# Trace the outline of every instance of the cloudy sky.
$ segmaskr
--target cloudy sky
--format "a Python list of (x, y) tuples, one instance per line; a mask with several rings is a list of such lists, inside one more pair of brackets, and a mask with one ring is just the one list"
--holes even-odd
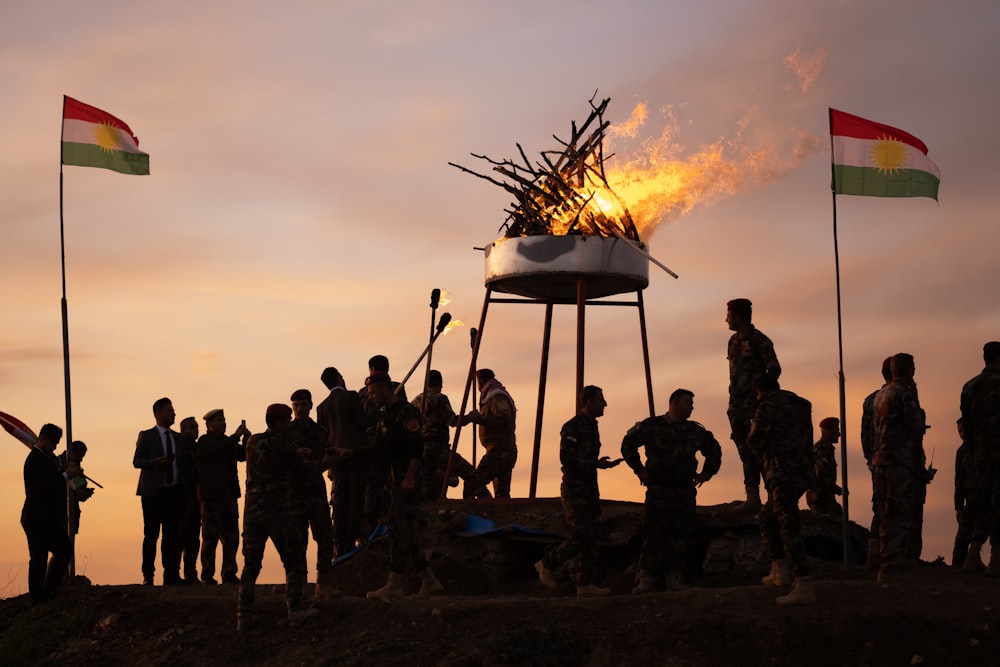
[[(981, 369), (982, 342), (1000, 337), (996, 290), (995, 116), (1000, 5), (982, 0), (813, 3), (787, 0), (664, 2), (385, 2), (56, 3), (45, 0), (0, 10), (0, 122), (6, 134), (0, 160), (0, 274), (5, 294), (0, 333), (0, 408), (37, 428), (49, 421), (65, 425), (60, 309), (60, 210), (64, 216), (72, 375), (73, 435), (92, 447), (85, 470), (105, 486), (85, 507), (77, 568), (99, 584), (138, 583), (142, 521), (132, 460), (136, 432), (152, 425), (151, 403), (169, 395), (181, 417), (218, 408), (262, 431), (264, 407), (305, 386), (321, 397), (320, 370), (334, 364), (358, 387), (371, 354), (387, 354), (397, 377), (406, 372), (428, 340), (431, 289), (447, 291), (449, 312), (467, 326), (440, 339), (433, 354), (454, 403), (459, 404), (470, 355), (467, 329), (478, 321), (484, 297), (482, 247), (496, 239), (511, 197), (501, 189), (449, 166), (448, 161), (483, 169), (471, 153), (503, 158), (549, 150), (589, 113), (588, 99), (611, 97), (613, 168), (630, 162), (666, 167), (673, 178), (643, 234), (653, 255), (680, 275), (676, 281), (654, 266), (644, 294), (657, 413), (676, 386), (695, 391), (695, 414), (724, 445), (723, 471), (699, 492), (702, 505), (741, 497), (740, 463), (728, 435), (725, 301), (750, 297), (758, 327), (773, 339), (784, 370), (782, 385), (813, 401), (815, 420), (838, 413), (837, 311), (827, 108), (832, 107), (907, 130), (923, 140), (942, 173), (940, 204), (928, 199), (837, 198), (852, 519), (867, 524), (870, 488), (857, 437), (861, 400), (880, 383), (879, 362), (898, 350), (915, 354), (921, 399), (932, 425), (925, 446), (939, 472), (929, 491), (924, 558), (949, 555), (955, 526), (951, 500), (959, 389)], [(637, 318), (631, 309), (590, 308), (587, 317), (586, 381), (604, 387), (610, 404), (601, 426), (607, 453), (614, 455), (627, 427), (647, 415)], [(479, 363), (493, 368), (518, 401), (522, 456), (514, 475), (514, 495), (527, 495), (544, 307), (497, 305), (490, 307)], [(64, 167), (60, 208), (59, 134), (64, 93), (121, 117), (151, 156), (151, 175), (141, 177), (79, 167)], [(558, 495), (557, 428), (573, 414), (574, 308), (556, 307), (538, 495)], [(24, 447), (4, 434), (0, 479), (0, 596), (25, 592), (26, 547), (19, 523)], [(625, 466), (602, 474), (603, 497), (639, 501), (643, 492)], [(279, 580), (272, 551), (263, 580)], [(459, 447), (469, 456), (469, 431)]]

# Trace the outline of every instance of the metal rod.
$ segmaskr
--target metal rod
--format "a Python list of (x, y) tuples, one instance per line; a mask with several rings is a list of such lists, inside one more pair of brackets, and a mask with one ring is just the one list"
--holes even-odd
[(656, 259), (650, 254), (640, 248), (631, 241), (616, 231), (612, 230), (616, 237), (624, 241), (626, 246), (635, 252), (641, 255), (659, 267), (675, 279), (679, 278), (678, 274), (677, 274)]
[(553, 308), (553, 304), (547, 302), (546, 307), (543, 334), (542, 350), (540, 366), (539, 384), (532, 454), (532, 461), (529, 485), (529, 498), (535, 498), (537, 491), (537, 481), (539, 465), (541, 439), (542, 435), (545, 394), (547, 383), (547, 374), (551, 337), (551, 331)]

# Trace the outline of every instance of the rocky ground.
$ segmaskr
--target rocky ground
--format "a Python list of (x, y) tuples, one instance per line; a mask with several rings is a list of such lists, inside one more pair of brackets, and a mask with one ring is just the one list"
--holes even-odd
[[(758, 583), (767, 566), (753, 557), (752, 523), (725, 516), (725, 508), (701, 509), (700, 537), (692, 547), (688, 591), (637, 596), (630, 595), (641, 507), (626, 502), (605, 505), (604, 568), (612, 596), (577, 601), (567, 573), (559, 590), (552, 593), (539, 585), (532, 566), (551, 533), (564, 530), (557, 500), (536, 500), (502, 504), (449, 502), (431, 512), (424, 536), (446, 593), (429, 600), (405, 599), (391, 605), (364, 599), (364, 592), (382, 585), (388, 565), (383, 543), (377, 543), (336, 569), (342, 597), (317, 603), (319, 615), (300, 628), (286, 625), (282, 585), (259, 585), (257, 604), (258, 625), (251, 637), (238, 638), (235, 631), (235, 586), (100, 586), (78, 581), (53, 603), (33, 609), (25, 596), (0, 601), (0, 665), (169, 665), (242, 664), (253, 665), (610, 665), (996, 665), (1000, 659), (1000, 582), (977, 575), (964, 575), (941, 563), (926, 563), (879, 585), (859, 566), (814, 559), (818, 605), (786, 609), (773, 603), (781, 591)], [(475, 537), (460, 537), (470, 513), (495, 523), (496, 531)], [(414, 593), (419, 581), (411, 577), (407, 589)], [(816, 522), (806, 516), (808, 531), (816, 531)], [(733, 567), (719, 566), (728, 556)]]

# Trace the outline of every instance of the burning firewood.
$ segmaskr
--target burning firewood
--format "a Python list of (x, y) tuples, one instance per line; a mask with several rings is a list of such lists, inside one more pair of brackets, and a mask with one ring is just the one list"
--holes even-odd
[(596, 105), (593, 97), (588, 101), (592, 112), (579, 129), (575, 121), (571, 123), (571, 137), (566, 142), (553, 135), (562, 148), (558, 150), (541, 151), (539, 160), (531, 162), (520, 144), (516, 144), (520, 157), (520, 163), (510, 159), (496, 160), (484, 155), (471, 155), (492, 165), (492, 171), (503, 176), (505, 180), (477, 172), (455, 163), (450, 165), (501, 187), (515, 197), (516, 201), (506, 212), (508, 216), (500, 228), (506, 237), (577, 234), (610, 237), (617, 236), (639, 241), (639, 236), (628, 209), (611, 188), (605, 175), (603, 145), (605, 133), (610, 124), (603, 117), (611, 98)]

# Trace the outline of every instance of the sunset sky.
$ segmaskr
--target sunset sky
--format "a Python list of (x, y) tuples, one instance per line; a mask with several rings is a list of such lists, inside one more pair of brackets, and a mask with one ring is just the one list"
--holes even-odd
[[(633, 160), (670, 168), (663, 213), (643, 235), (654, 256), (681, 276), (676, 281), (654, 266), (644, 294), (657, 413), (677, 386), (696, 393), (694, 414), (723, 444), (723, 470), (698, 492), (701, 505), (735, 500), (743, 494), (740, 461), (728, 436), (725, 301), (738, 296), (753, 300), (755, 324), (772, 339), (783, 368), (782, 386), (813, 401), (815, 422), (840, 411), (828, 107), (904, 129), (923, 140), (942, 173), (940, 200), (837, 197), (852, 520), (870, 521), (870, 482), (857, 437), (862, 398), (881, 384), (880, 360), (897, 351), (911, 352), (930, 429), (924, 445), (939, 472), (927, 495), (924, 559), (950, 555), (955, 526), (952, 498), (959, 390), (982, 366), (982, 343), (999, 337), (996, 167), (1000, 5), (985, 0), (797, 1), (617, 2), (274, 2), (69, 3), (41, 0), (0, 9), (0, 123), (5, 137), (0, 159), (0, 275), (4, 298), (0, 336), (0, 408), (33, 426), (65, 423), (61, 330), (59, 142), (63, 94), (112, 113), (128, 123), (150, 156), (151, 176), (69, 166), (62, 170), (74, 436), (89, 443), (86, 472), (105, 486), (84, 507), (76, 569), (100, 584), (139, 583), (142, 522), (132, 458), (137, 431), (152, 426), (152, 402), (169, 395), (180, 418), (223, 407), (231, 423), (264, 430), (264, 408), (303, 386), (322, 399), (321, 369), (334, 364), (353, 389), (362, 383), (371, 354), (387, 354), (398, 379), (428, 342), (431, 289), (446, 290), (452, 315), (466, 326), (439, 339), (432, 358), (457, 409), (470, 357), (468, 329), (479, 320), (484, 294), (482, 248), (496, 238), (512, 196), (447, 164), (484, 168), (471, 152), (499, 159), (550, 150), (589, 114), (588, 99), (610, 97), (611, 166)], [(605, 453), (615, 456), (626, 429), (647, 415), (637, 317), (631, 309), (591, 308), (587, 314), (586, 382), (603, 386), (609, 405), (601, 424)], [(479, 365), (491, 367), (517, 400), (521, 457), (514, 474), (513, 494), (527, 495), (544, 307), (497, 305), (488, 312)], [(573, 413), (575, 309), (556, 307), (538, 495), (558, 496), (558, 429)], [(0, 597), (26, 592), (27, 548), (19, 523), (25, 448), (0, 433)], [(604, 498), (641, 501), (642, 489), (626, 466), (601, 473)], [(261, 581), (281, 580), (276, 554), (270, 548)], [(463, 431), (460, 450), (470, 456), (471, 431)]]

